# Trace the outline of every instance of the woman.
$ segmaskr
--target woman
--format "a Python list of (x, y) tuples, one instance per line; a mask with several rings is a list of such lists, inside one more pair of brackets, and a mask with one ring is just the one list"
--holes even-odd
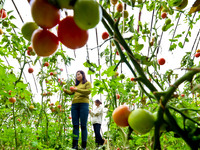
[(84, 150), (86, 149), (87, 141), (87, 125), (89, 110), (89, 95), (91, 92), (91, 83), (87, 81), (85, 74), (82, 70), (80, 70), (76, 72), (76, 76), (75, 85), (74, 87), (70, 87), (70, 90), (63, 89), (65, 93), (70, 95), (74, 94), (74, 97), (72, 103), (71, 111), (73, 128), (73, 133), (75, 136), (73, 137), (72, 148), (74, 149), (78, 149), (79, 130), (79, 121), (80, 119), (81, 128), (82, 146), (82, 147)]
[(89, 112), (92, 117), (92, 121), (91, 119), (93, 125), (95, 136), (95, 142), (97, 145), (98, 146), (105, 144), (103, 143), (105, 142), (100, 133), (101, 126), (103, 113), (103, 109), (101, 105), (102, 104), (100, 100), (96, 99), (98, 100), (95, 100), (96, 110), (95, 108), (92, 112), (91, 109)]

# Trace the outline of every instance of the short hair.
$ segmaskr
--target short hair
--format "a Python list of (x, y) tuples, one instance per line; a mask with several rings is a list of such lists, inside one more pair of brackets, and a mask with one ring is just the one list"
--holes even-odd
[(97, 100), (94, 101), (97, 103), (102, 104), (102, 102), (101, 101), (97, 99)]
[[(82, 82), (84, 85), (87, 81), (85, 74), (85, 72), (81, 70), (79, 70), (76, 72), (76, 76), (79, 71), (82, 75)], [(75, 86), (77, 86), (80, 82), (80, 80), (79, 82), (76, 78), (75, 81)]]

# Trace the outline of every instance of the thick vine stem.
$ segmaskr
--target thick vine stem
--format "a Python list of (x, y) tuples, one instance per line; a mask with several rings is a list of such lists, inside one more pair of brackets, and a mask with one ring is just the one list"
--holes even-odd
[(157, 121), (156, 119), (155, 124), (154, 139), (155, 137), (154, 142), (155, 140), (154, 144), (154, 148), (152, 149), (157, 150), (161, 150), (160, 139), (160, 127), (163, 121), (163, 111), (162, 107), (159, 107), (158, 113), (157, 116)]
[(178, 109), (171, 106), (167, 106), (171, 109), (172, 109), (180, 114), (186, 119), (190, 120), (195, 123), (199, 125), (200, 125), (200, 123), (199, 123), (196, 121), (192, 119), (186, 115), (181, 111)]
[(162, 90), (164, 90), (162, 86), (158, 81), (158, 80), (155, 79), (152, 75), (151, 73), (150, 75), (149, 68), (148, 66), (147, 68), (147, 72), (148, 74), (153, 80), (160, 88)]
[(181, 137), (182, 137), (183, 140), (189, 145), (192, 150), (198, 150), (198, 145), (199, 145), (198, 141), (193, 141), (192, 136), (189, 136), (188, 132), (181, 129), (174, 118), (169, 111), (169, 107), (166, 107), (165, 112), (166, 115), (168, 119), (168, 124), (169, 122), (170, 126), (175, 133), (176, 133)]
[(190, 71), (189, 71), (175, 82), (174, 84), (170, 86), (166, 92), (166, 94), (164, 100), (162, 102), (163, 105), (165, 106), (169, 100), (172, 94), (175, 92), (179, 85), (185, 81), (187, 81), (191, 82), (194, 75), (200, 71), (194, 70)]
[[(137, 76), (135, 72), (128, 61), (127, 60), (123, 52), (122, 51), (120, 46), (118, 42), (114, 40), (114, 42), (119, 52), (121, 59), (121, 61), (125, 62), (126, 64), (133, 74), (136, 79), (137, 77)], [(142, 91), (150, 98), (156, 98), (151, 95), (146, 91), (141, 83), (142, 81), (143, 83), (143, 79), (141, 77), (141, 81), (140, 79), (138, 83), (141, 88)]]

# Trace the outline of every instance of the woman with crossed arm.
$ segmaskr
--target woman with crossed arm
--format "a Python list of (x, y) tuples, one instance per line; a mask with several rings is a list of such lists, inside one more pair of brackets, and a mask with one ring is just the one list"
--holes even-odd
[(74, 97), (72, 101), (71, 111), (73, 128), (73, 133), (75, 136), (73, 137), (72, 148), (78, 150), (79, 128), (79, 119), (80, 121), (81, 128), (82, 146), (83, 150), (86, 150), (87, 140), (87, 125), (89, 110), (89, 95), (91, 92), (91, 90), (90, 90), (92, 87), (90, 82), (88, 81), (87, 80), (85, 74), (82, 70), (78, 70), (76, 73), (75, 85), (74, 87), (70, 87), (70, 90), (63, 89), (63, 91), (67, 94), (71, 95), (74, 94)]

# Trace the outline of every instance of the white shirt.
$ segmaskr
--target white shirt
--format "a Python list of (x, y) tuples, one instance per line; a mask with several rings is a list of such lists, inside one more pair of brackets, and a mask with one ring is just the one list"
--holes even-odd
[(95, 108), (94, 110), (90, 112), (91, 118), (92, 116), (91, 120), (92, 124), (98, 123), (99, 124), (103, 123), (102, 122), (103, 110), (103, 108), (100, 104), (97, 108), (96, 106), (96, 110)]

